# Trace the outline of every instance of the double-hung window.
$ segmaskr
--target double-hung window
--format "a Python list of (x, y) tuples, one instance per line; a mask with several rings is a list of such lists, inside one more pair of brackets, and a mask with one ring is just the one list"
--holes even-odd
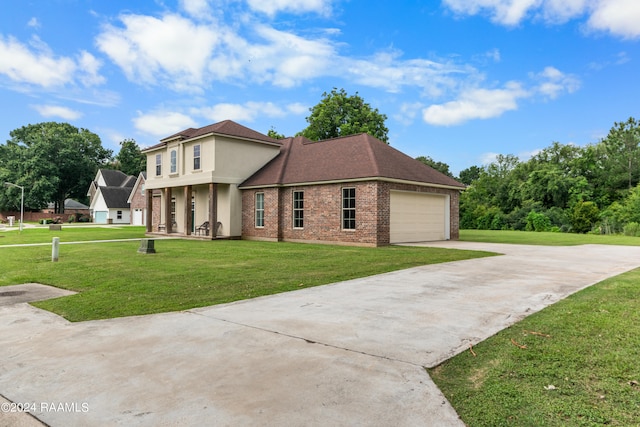
[(193, 170), (200, 170), (201, 168), (201, 146), (198, 144), (193, 146)]
[(264, 193), (255, 193), (255, 227), (264, 227)]
[(345, 230), (356, 230), (356, 200), (355, 195), (356, 193), (355, 188), (342, 188), (342, 228)]
[(304, 228), (304, 191), (293, 191), (293, 228)]
[(171, 150), (170, 155), (170, 173), (173, 174), (177, 173), (177, 150)]
[(155, 158), (156, 168), (156, 176), (161, 176), (162, 174), (162, 155), (160, 154), (156, 154)]

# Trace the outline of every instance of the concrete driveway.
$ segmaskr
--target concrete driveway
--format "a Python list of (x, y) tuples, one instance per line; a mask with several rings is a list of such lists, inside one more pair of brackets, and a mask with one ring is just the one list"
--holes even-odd
[[(434, 366), (528, 315), (580, 289), (640, 265), (640, 247), (597, 246), (551, 247), (444, 242), (429, 246), (495, 251), (503, 256), (426, 266), (246, 301), (173, 313), (72, 324), (57, 316), (23, 303), (0, 305), (0, 395), (14, 403), (28, 404), (33, 416), (51, 426), (139, 426), (252, 425), (323, 426), (328, 425), (407, 426), (424, 425), (460, 426), (464, 425), (423, 368)], [(16, 414), (0, 413), (0, 426), (9, 424)], [(21, 417), (22, 422), (37, 422), (34, 418)]]

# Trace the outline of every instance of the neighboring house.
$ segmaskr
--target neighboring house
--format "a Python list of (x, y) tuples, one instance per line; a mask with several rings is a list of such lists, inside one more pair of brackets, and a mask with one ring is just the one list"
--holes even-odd
[(100, 169), (97, 174), (88, 191), (90, 199), (90, 209), (93, 222), (100, 223), (130, 224), (130, 208), (128, 200), (134, 185), (136, 182), (136, 177), (127, 175), (120, 171), (104, 169)]
[[(89, 216), (90, 211), (89, 206), (83, 204), (73, 199), (66, 198), (64, 202), (64, 214), (80, 214)], [(47, 204), (47, 209), (42, 211), (49, 214), (55, 214), (55, 204), (56, 203), (52, 202)]]
[(199, 129), (189, 129), (164, 139), (159, 144), (144, 151), (148, 155), (146, 189), (160, 189), (160, 212), (156, 213), (152, 205), (154, 197), (147, 193), (147, 218), (158, 218), (148, 223), (147, 230), (187, 234), (197, 233), (200, 223), (219, 224), (218, 236), (279, 241), (325, 242), (377, 246), (393, 243), (453, 239), (458, 239), (459, 194), (464, 185), (364, 133), (315, 143), (303, 137), (275, 140), (231, 121), (225, 121)]
[[(128, 202), (130, 206), (131, 218), (131, 225), (146, 225), (146, 213), (147, 209), (146, 204), (145, 190), (146, 184), (146, 172), (141, 172), (138, 177), (133, 187), (128, 199)], [(152, 211), (158, 216), (160, 212), (160, 190), (150, 190), (154, 191), (153, 196), (153, 207)], [(156, 223), (159, 223), (159, 218), (156, 218)]]

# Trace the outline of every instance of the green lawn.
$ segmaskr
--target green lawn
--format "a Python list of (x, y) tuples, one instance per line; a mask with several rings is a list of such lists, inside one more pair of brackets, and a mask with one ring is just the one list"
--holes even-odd
[[(51, 285), (80, 292), (76, 295), (35, 303), (39, 307), (55, 312), (72, 321), (78, 321), (181, 310), (283, 292), (422, 265), (493, 255), (486, 252), (463, 251), (435, 248), (397, 247), (370, 248), (304, 244), (236, 241), (156, 240), (156, 254), (137, 254), (138, 242), (88, 243), (77, 245), (61, 245), (59, 262), (51, 263), (51, 246), (23, 247), (0, 247), (0, 286), (33, 282)], [(96, 229), (87, 229), (95, 237)]]
[(460, 230), (460, 240), (468, 241), (498, 243), (540, 245), (557, 246), (569, 246), (587, 244), (598, 244), (615, 245), (636, 246), (640, 245), (640, 237), (636, 237), (620, 235), (602, 235), (584, 234), (540, 232), (479, 230)]
[(93, 226), (89, 227), (80, 225), (63, 224), (61, 230), (57, 231), (50, 231), (47, 225), (36, 228), (26, 228), (20, 233), (15, 226), (12, 231), (4, 231), (0, 232), (0, 246), (7, 245), (42, 243), (51, 243), (53, 237), (59, 237), (61, 242), (100, 240), (138, 238), (144, 237), (145, 233), (145, 227), (139, 226), (118, 226), (114, 225), (106, 226)]
[(467, 425), (478, 426), (640, 426), (640, 269), (638, 269), (594, 285), (529, 317), (474, 347), (475, 356), (468, 350), (430, 371), (432, 377)]

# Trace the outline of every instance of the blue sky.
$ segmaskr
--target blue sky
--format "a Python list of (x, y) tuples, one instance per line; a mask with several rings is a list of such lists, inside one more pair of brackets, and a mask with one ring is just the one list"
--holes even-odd
[(640, 3), (636, 0), (444, 0), (438, 1), (294, 0), (3, 0), (0, 18), (0, 96), (3, 102), (0, 127), (3, 142), (11, 130), (42, 121), (65, 121), (99, 134), (105, 147), (118, 151), (121, 139), (134, 138), (142, 148), (186, 127), (199, 127), (229, 118), (265, 134), (272, 127), (289, 137), (307, 126), (308, 109), (320, 101), (322, 93), (335, 87), (360, 96), (386, 116), (391, 145), (413, 157), (424, 155), (449, 164), (453, 172), (491, 161), (495, 154), (514, 154), (524, 159), (555, 141), (580, 145), (598, 142), (616, 122), (640, 116)]

